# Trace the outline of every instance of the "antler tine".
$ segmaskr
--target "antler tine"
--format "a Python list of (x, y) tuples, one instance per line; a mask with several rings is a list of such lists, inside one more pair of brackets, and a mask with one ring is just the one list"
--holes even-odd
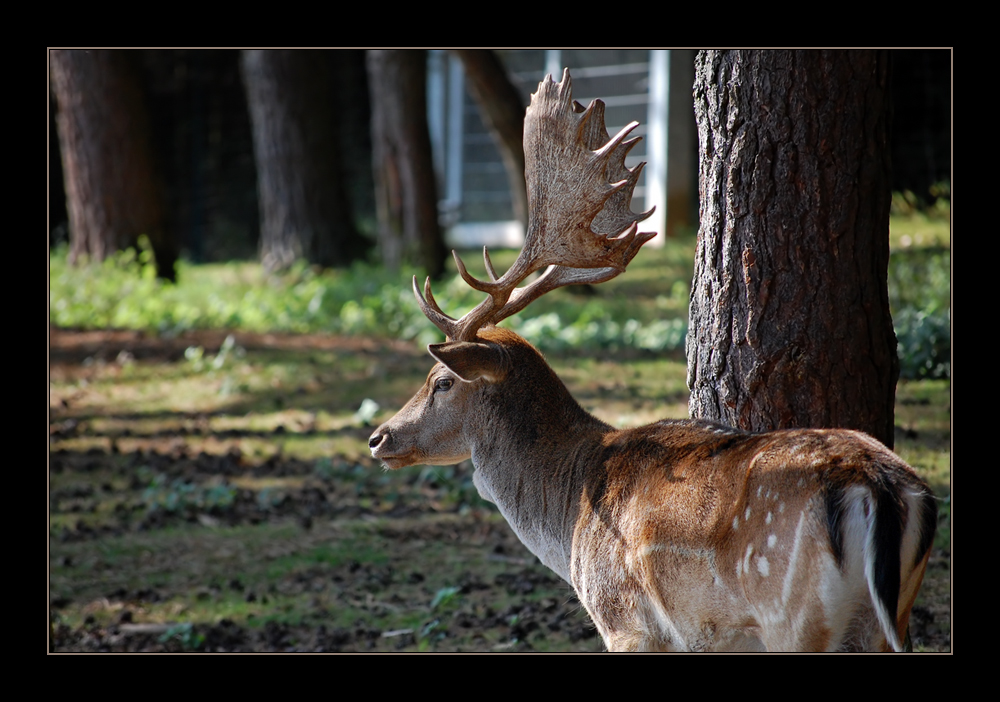
[(458, 328), (456, 321), (441, 310), (433, 296), (429, 277), (425, 280), (424, 295), (420, 291), (417, 277), (413, 275), (413, 290), (423, 314), (449, 338), (454, 338)]
[(624, 166), (626, 156), (641, 139), (637, 137), (623, 141), (624, 137), (633, 130), (638, 123), (632, 122), (620, 131), (615, 140), (611, 139), (605, 125), (605, 103), (599, 99), (594, 101), (585, 109), (579, 102), (573, 101), (574, 112), (581, 113), (581, 139), (588, 148), (597, 151), (611, 147), (606, 169), (609, 181), (616, 183), (626, 179), (626, 184), (608, 198), (608, 202), (598, 214), (592, 224), (592, 229), (598, 234), (615, 235), (624, 230), (633, 222), (643, 221), (653, 214), (655, 207), (642, 214), (636, 214), (631, 211), (630, 205), (634, 190), (645, 164), (641, 163), (631, 170)]
[(491, 281), (496, 282), (498, 278), (490, 258), (487, 247), (484, 245), (483, 252), (484, 261), (487, 272), (490, 277)]
[[(627, 174), (622, 181), (616, 183), (619, 187), (608, 199), (608, 204), (597, 215), (592, 223), (591, 227), (596, 233), (610, 236), (622, 231), (631, 225), (649, 218), (655, 212), (655, 206), (643, 213), (638, 214), (631, 211), (630, 204), (637, 182), (646, 163), (642, 162), (632, 170), (624, 169)], [(635, 139), (625, 144), (631, 144), (639, 140)]]
[(458, 255), (456, 251), (452, 252), (459, 273), (463, 279), (472, 288), (481, 292), (486, 292), (492, 295), (496, 294), (499, 289), (498, 282), (498, 278), (488, 253), (487, 246), (483, 250), (484, 262), (487, 273), (490, 278), (490, 281), (482, 281), (474, 277), (468, 272), (464, 263)]
[(656, 235), (651, 232), (637, 233), (638, 223), (633, 223), (627, 232), (619, 238), (626, 244), (622, 255), (623, 263), (621, 268), (611, 267), (583, 269), (556, 265), (551, 266), (538, 278), (529, 285), (514, 290), (509, 300), (492, 318), (492, 323), (496, 324), (522, 310), (533, 300), (554, 289), (569, 285), (589, 284), (594, 285), (607, 281), (619, 275), (635, 256), (643, 245)]

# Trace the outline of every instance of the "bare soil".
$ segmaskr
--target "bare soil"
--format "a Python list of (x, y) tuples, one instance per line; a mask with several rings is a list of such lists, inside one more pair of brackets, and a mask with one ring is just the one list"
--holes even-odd
[[(204, 450), (206, 435), (220, 433), (196, 421), (129, 445), (140, 430), (128, 424), (95, 448), (72, 448), (96, 423), (94, 410), (75, 411), (72, 400), (50, 403), (50, 652), (216, 652), (601, 651), (601, 641), (570, 587), (536, 561), (493, 510), (475, 496), (469, 464), (435, 472), (413, 469), (390, 474), (353, 452), (316, 461), (276, 452), (264, 461), (239, 451), (240, 431), (235, 429), (227, 450)], [(218, 350), (226, 334), (209, 332), (166, 341), (132, 332), (76, 332), (52, 329), (49, 366), (60, 383), (99, 382), (93, 358), (112, 363), (125, 350), (137, 364), (178, 364), (192, 344)], [(950, 553), (935, 548), (921, 596), (911, 618), (911, 634), (916, 650), (950, 652)], [(420, 355), (408, 345), (362, 339), (241, 334), (239, 342), (252, 357), (254, 349), (394, 355), (404, 367)], [(372, 428), (347, 425), (329, 434), (363, 444)], [(280, 446), (295, 429), (280, 426), (267, 437)]]

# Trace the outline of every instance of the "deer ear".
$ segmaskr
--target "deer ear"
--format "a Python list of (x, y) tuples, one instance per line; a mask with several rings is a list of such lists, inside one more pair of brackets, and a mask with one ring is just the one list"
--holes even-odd
[(482, 378), (494, 383), (506, 377), (508, 366), (506, 358), (497, 345), (474, 342), (447, 341), (443, 343), (429, 345), (428, 350), (432, 356), (465, 381), (469, 382)]

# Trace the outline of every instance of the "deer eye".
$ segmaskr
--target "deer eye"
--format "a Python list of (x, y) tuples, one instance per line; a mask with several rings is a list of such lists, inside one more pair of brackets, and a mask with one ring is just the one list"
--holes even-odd
[(453, 379), (446, 377), (437, 380), (435, 384), (435, 392), (440, 391), (445, 392), (451, 389), (454, 383)]

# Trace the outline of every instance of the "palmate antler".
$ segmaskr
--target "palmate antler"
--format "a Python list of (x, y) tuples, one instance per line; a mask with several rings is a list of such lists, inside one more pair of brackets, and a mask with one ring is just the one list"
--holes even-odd
[[(624, 166), (625, 157), (639, 139), (624, 140), (639, 123), (631, 122), (611, 140), (604, 123), (604, 102), (596, 99), (585, 109), (571, 98), (571, 77), (567, 68), (558, 84), (547, 75), (533, 95), (525, 116), (524, 141), (529, 218), (524, 246), (512, 267), (498, 279), (485, 247), (484, 258), (490, 281), (482, 281), (471, 276), (458, 255), (453, 253), (461, 277), (473, 288), (489, 296), (470, 312), (457, 321), (442, 312), (435, 301), (427, 278), (422, 296), (415, 276), (412, 285), (423, 312), (450, 340), (473, 341), (479, 329), (511, 316), (548, 291), (565, 285), (604, 282), (622, 273), (644, 243), (656, 234), (637, 231), (638, 223), (653, 214), (653, 209), (639, 215), (630, 211), (630, 200), (645, 162), (630, 170)], [(530, 274), (548, 266), (548, 271), (524, 288), (517, 288)]]

